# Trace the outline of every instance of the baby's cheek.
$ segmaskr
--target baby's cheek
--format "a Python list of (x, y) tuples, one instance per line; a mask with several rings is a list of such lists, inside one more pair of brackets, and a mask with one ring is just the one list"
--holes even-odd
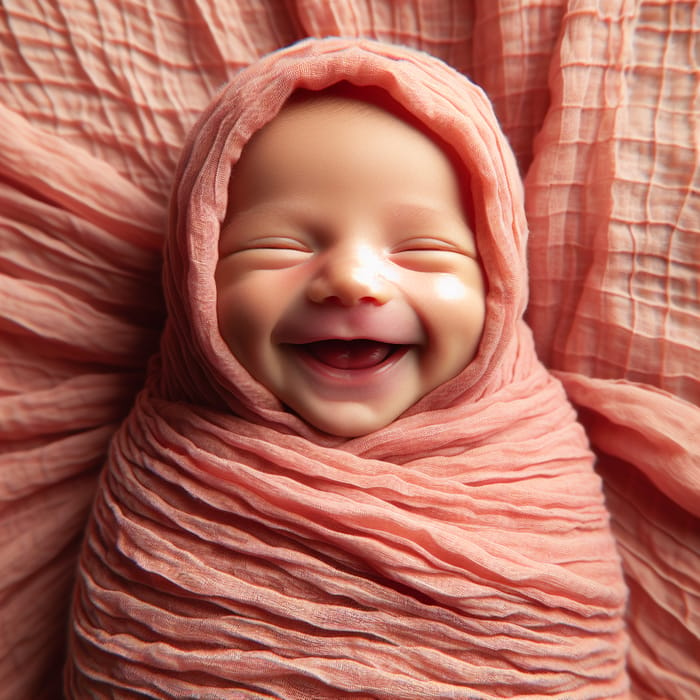
[(424, 359), (429, 365), (429, 373), (435, 382), (442, 383), (457, 375), (469, 365), (476, 355), (483, 331), (485, 320), (485, 295), (480, 275), (463, 275), (443, 273), (435, 276), (431, 281), (430, 291), (423, 296), (421, 307), (424, 323), (429, 330), (432, 348), (428, 350)]
[(217, 304), (217, 314), (220, 333), (233, 352), (237, 354), (241, 345), (248, 336), (255, 322), (255, 313), (244, 304), (241, 304), (241, 296), (235, 286), (228, 286), (218, 291)]
[(458, 275), (444, 273), (436, 276), (433, 285), (435, 297), (437, 301), (449, 304), (457, 304), (461, 301), (467, 301), (473, 292)]

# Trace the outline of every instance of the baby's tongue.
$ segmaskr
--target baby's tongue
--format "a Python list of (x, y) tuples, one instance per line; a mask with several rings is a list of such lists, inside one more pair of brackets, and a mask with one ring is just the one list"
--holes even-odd
[(306, 347), (310, 354), (323, 363), (338, 369), (361, 369), (371, 367), (384, 361), (392, 351), (392, 345), (372, 340), (358, 339), (360, 340), (329, 340), (310, 343)]

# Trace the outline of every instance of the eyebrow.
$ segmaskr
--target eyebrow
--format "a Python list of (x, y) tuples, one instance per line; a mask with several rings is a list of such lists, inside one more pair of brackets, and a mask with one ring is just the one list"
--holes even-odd
[[(255, 203), (251, 206), (237, 213), (236, 215), (263, 214), (269, 214), (273, 215), (280, 214), (287, 215), (291, 213), (301, 215), (312, 214), (317, 210), (313, 203), (297, 199), (289, 199), (272, 202), (266, 201)], [(396, 200), (387, 206), (388, 213), (393, 217), (397, 218), (405, 213), (422, 218), (430, 218), (444, 215), (444, 211), (438, 206), (434, 205), (427, 201), (422, 202)], [(463, 216), (465, 223), (467, 218)]]
[[(436, 221), (443, 221), (445, 214), (443, 209), (428, 202), (411, 202), (398, 202), (392, 205), (390, 215), (394, 220), (409, 219), (418, 223), (430, 223)], [(459, 208), (460, 215), (459, 219), (451, 216), (451, 220), (463, 227), (471, 234), (470, 241), (470, 248), (474, 254), (478, 254), (476, 243), (476, 234), (472, 227), (466, 214), (462, 208)], [(448, 226), (446, 230), (451, 230), (452, 227)]]
[[(444, 211), (439, 207), (426, 202), (406, 201), (408, 202), (398, 201), (391, 204), (390, 211), (390, 215), (394, 218), (399, 218), (405, 215), (409, 215), (413, 218), (424, 219), (432, 219), (444, 216)], [(466, 219), (463, 214), (462, 217), (466, 224)]]
[(256, 203), (240, 211), (235, 212), (230, 218), (234, 219), (239, 217), (246, 218), (253, 215), (274, 216), (280, 217), (295, 216), (300, 218), (304, 216), (308, 216), (313, 213), (314, 209), (313, 205), (294, 200), (282, 200), (273, 202), (265, 201)]

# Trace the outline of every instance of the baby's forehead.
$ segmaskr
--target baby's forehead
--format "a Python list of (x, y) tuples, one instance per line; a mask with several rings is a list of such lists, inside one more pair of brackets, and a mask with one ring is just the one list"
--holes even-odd
[(374, 86), (358, 86), (345, 82), (341, 82), (320, 90), (312, 90), (300, 88), (293, 91), (270, 121), (253, 134), (244, 150), (258, 139), (260, 134), (274, 124), (293, 119), (299, 124), (306, 118), (310, 119), (317, 118), (326, 119), (330, 122), (355, 119), (360, 120), (364, 117), (382, 118), (387, 123), (392, 122), (411, 127), (423, 135), (448, 154), (453, 163), (459, 160), (453, 147), (440, 135), (439, 130), (427, 120), (421, 118), (395, 99), (385, 89)]
[[(297, 90), (281, 107), (277, 114), (251, 137), (232, 168), (228, 191), (228, 205), (221, 235), (225, 235), (232, 220), (262, 202), (278, 222), (289, 211), (300, 211), (305, 207), (310, 211), (309, 222), (321, 214), (324, 193), (333, 188), (365, 189), (362, 194), (371, 200), (382, 190), (383, 203), (393, 200), (406, 211), (421, 209), (421, 199), (449, 197), (471, 229), (471, 204), (468, 174), (451, 149), (383, 91), (344, 88), (319, 91)], [(277, 203), (282, 192), (289, 199), (305, 198), (306, 202), (295, 201), (293, 208), (286, 203), (281, 211)], [(339, 177), (339, 172), (354, 170), (356, 179)], [(422, 170), (423, 175), (422, 188), (415, 185)], [(391, 161), (404, 163), (402, 168), (391, 167)]]
[[(422, 191), (415, 192), (422, 170), (426, 173), (422, 179), (426, 197), (435, 191), (437, 184), (452, 193), (459, 178), (458, 169), (442, 147), (432, 136), (374, 102), (363, 101), (354, 96), (321, 93), (297, 96), (286, 103), (278, 114), (253, 135), (232, 167), (229, 191), (230, 205), (237, 209), (240, 203), (273, 191), (281, 182), (286, 190), (317, 190), (320, 196), (336, 187), (356, 190), (373, 184), (389, 193), (403, 190), (421, 197)], [(358, 179), (343, 176), (344, 171), (354, 174)], [(370, 191), (365, 193), (371, 199), (379, 193)]]
[[(365, 100), (359, 91), (347, 94), (333, 90), (314, 91), (304, 90), (297, 90), (282, 104), (279, 110), (270, 120), (254, 133), (244, 146), (238, 163), (234, 164), (234, 169), (253, 150), (266, 134), (284, 127), (301, 130), (307, 127), (322, 129), (330, 127), (334, 124), (346, 124), (354, 122), (363, 122), (363, 129), (370, 129), (373, 122), (396, 126), (414, 126), (406, 113), (400, 112), (398, 105), (391, 109), (386, 108), (390, 104), (387, 98), (378, 102), (375, 92), (368, 94)], [(280, 150), (280, 157), (285, 154)], [(370, 100), (373, 95), (376, 99)]]

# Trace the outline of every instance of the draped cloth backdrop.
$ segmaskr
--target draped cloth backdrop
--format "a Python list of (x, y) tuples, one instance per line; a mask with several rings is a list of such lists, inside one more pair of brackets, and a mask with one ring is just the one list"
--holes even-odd
[(698, 346), (699, 176), (698, 2), (673, 1), (433, 2), (190, 2), (35, 3), (28, 0), (5, 0), (0, 8), (0, 303), (0, 558), (0, 697), (55, 698), (60, 692), (67, 612), (79, 544), (108, 442), (142, 386), (147, 359), (156, 348), (164, 314), (160, 285), (161, 248), (174, 169), (187, 132), (221, 85), (261, 55), (307, 36), (367, 37), (426, 50), (483, 86), (516, 154), (525, 185), (529, 228), (530, 299), (527, 314), (540, 357), (561, 379), (593, 443), (629, 591), (626, 626), (630, 639), (628, 669), (635, 698), (692, 698), (700, 686), (698, 434), (700, 351)]

